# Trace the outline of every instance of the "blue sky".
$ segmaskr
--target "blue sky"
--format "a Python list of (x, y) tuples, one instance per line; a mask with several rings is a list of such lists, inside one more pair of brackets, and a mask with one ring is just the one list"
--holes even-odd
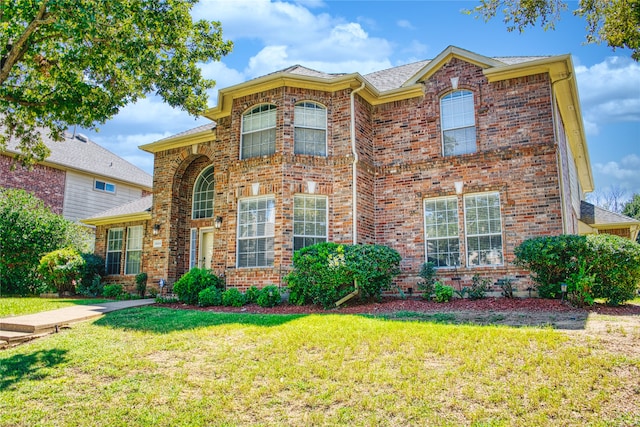
[[(627, 192), (640, 194), (640, 64), (631, 60), (629, 51), (621, 50), (613, 51), (605, 45), (585, 45), (585, 22), (571, 13), (579, 3), (572, 1), (554, 30), (543, 31), (540, 27), (526, 29), (524, 33), (508, 32), (500, 16), (488, 23), (461, 12), (477, 5), (479, 1), (335, 1), (305, 0), (288, 2), (265, 0), (202, 0), (193, 11), (194, 17), (221, 21), (225, 37), (235, 42), (233, 52), (221, 61), (201, 65), (204, 75), (217, 81), (217, 87), (210, 92), (209, 106), (216, 106), (219, 89), (296, 64), (327, 72), (367, 73), (420, 60), (434, 58), (448, 46), (453, 45), (485, 56), (534, 56), (571, 54), (574, 62), (593, 173), (597, 191), (605, 192), (613, 185)], [(93, 140), (152, 174), (153, 157), (137, 147), (208, 122), (165, 105), (156, 97), (151, 96), (125, 108), (113, 119), (101, 126), (98, 133), (83, 131)]]

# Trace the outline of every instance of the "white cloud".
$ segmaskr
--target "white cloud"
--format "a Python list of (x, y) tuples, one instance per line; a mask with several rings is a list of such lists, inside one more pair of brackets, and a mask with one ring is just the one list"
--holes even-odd
[(634, 154), (630, 154), (617, 161), (610, 161), (606, 163), (595, 163), (594, 166), (595, 171), (602, 175), (606, 179), (605, 186), (614, 185), (618, 185), (622, 188), (636, 193), (640, 193), (640, 164), (640, 156)]
[(586, 130), (592, 134), (597, 134), (600, 126), (609, 123), (636, 121), (640, 121), (640, 64), (628, 58), (615, 56), (607, 58), (602, 62), (589, 67), (581, 65), (575, 67)]
[(403, 19), (396, 22), (396, 23), (398, 27), (406, 29), (414, 29), (416, 28), (412, 25), (410, 21)]

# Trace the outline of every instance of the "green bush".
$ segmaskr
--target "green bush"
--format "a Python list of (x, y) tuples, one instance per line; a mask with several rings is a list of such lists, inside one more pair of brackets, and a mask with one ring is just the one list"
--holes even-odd
[(293, 259), (293, 271), (284, 278), (290, 292), (289, 299), (291, 303), (300, 305), (311, 303), (321, 305), (326, 308), (332, 307), (339, 300), (354, 291), (356, 281), (362, 298), (379, 298), (384, 290), (389, 288), (394, 277), (399, 273), (400, 255), (394, 250), (385, 246), (375, 245), (346, 245), (329, 242), (325, 242), (300, 249), (295, 252)]
[(273, 307), (281, 303), (282, 297), (278, 287), (274, 285), (268, 285), (263, 288), (259, 293), (256, 302), (259, 306), (268, 308)]
[(453, 287), (445, 285), (437, 281), (434, 286), (435, 302), (441, 303), (450, 301), (453, 297)]
[(486, 297), (486, 293), (491, 285), (491, 279), (487, 278), (482, 278), (476, 273), (472, 278), (472, 285), (466, 289), (466, 293), (468, 298), (472, 300), (482, 299)]
[(83, 253), (81, 255), (85, 262), (81, 272), (81, 276), (76, 285), (76, 292), (82, 295), (92, 297), (102, 295), (103, 287), (101, 280), (105, 273), (105, 262), (103, 258), (91, 253)]
[(103, 296), (106, 298), (113, 298), (118, 299), (122, 298), (125, 293), (123, 286), (120, 284), (109, 284), (104, 286), (103, 292)]
[(198, 268), (193, 268), (176, 281), (173, 287), (173, 291), (181, 302), (194, 305), (198, 303), (198, 296), (199, 292), (209, 287), (214, 286), (220, 289), (224, 289), (224, 280), (221, 278), (213, 274), (210, 270)]
[(560, 296), (560, 283), (573, 281), (583, 283), (586, 278), (580, 277), (582, 265), (586, 266), (588, 277), (594, 277), (589, 292), (589, 298), (604, 298), (609, 305), (617, 305), (634, 298), (640, 284), (640, 244), (618, 236), (603, 234), (585, 236), (575, 236), (569, 235), (542, 237), (526, 240), (515, 249), (516, 264), (531, 271), (532, 279), (536, 282), (538, 291), (541, 297), (556, 298)]
[(242, 307), (245, 303), (245, 298), (243, 294), (236, 288), (230, 288), (222, 293), (222, 304), (225, 306)]
[(256, 286), (251, 286), (245, 293), (245, 300), (247, 304), (249, 304), (256, 303), (260, 292)]
[(435, 290), (434, 287), (437, 279), (436, 278), (437, 271), (434, 262), (425, 262), (422, 266), (419, 275), (423, 279), (417, 285), (418, 289), (422, 292), (422, 297), (425, 299), (430, 300), (433, 295)]
[(146, 291), (148, 277), (147, 273), (143, 272), (141, 272), (135, 276), (136, 288), (138, 295), (142, 298), (144, 298)]
[(634, 298), (640, 288), (640, 244), (618, 236), (603, 234), (586, 236), (592, 256), (587, 261), (591, 267), (590, 272), (594, 276), (593, 293), (593, 298), (604, 298), (609, 305), (618, 305)]
[(212, 306), (218, 306), (222, 305), (222, 294), (219, 288), (215, 286), (211, 286), (199, 292), (198, 297), (198, 305), (203, 307)]
[(37, 271), (40, 259), (46, 254), (55, 250), (73, 246), (78, 252), (88, 252), (90, 239), (89, 234), (85, 227), (74, 223), (54, 213), (39, 199), (26, 191), (0, 188), (0, 289), (3, 294), (12, 294), (19, 295), (36, 294), (46, 291), (46, 285), (39, 279)]
[(590, 268), (586, 268), (586, 262), (582, 261), (580, 266), (579, 271), (571, 274), (567, 282), (567, 299), (571, 305), (582, 308), (583, 307), (593, 305), (594, 301), (593, 296), (593, 289), (595, 276), (589, 273)]
[(85, 261), (76, 249), (69, 247), (50, 252), (41, 258), (38, 268), (38, 272), (46, 284), (50, 287), (57, 290), (60, 295), (65, 292), (75, 293), (76, 281), (80, 279)]

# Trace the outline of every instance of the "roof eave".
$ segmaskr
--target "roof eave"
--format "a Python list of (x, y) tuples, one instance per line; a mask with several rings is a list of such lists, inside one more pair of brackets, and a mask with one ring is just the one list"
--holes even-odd
[(85, 224), (95, 226), (107, 225), (111, 224), (129, 222), (150, 220), (152, 217), (151, 212), (146, 211), (144, 212), (133, 213), (101, 217), (90, 218), (79, 220)]
[(180, 148), (189, 145), (203, 143), (212, 141), (216, 139), (216, 131), (215, 127), (211, 129), (198, 132), (192, 134), (175, 136), (139, 146), (138, 148), (144, 151), (154, 154), (158, 152), (164, 151), (176, 148)]

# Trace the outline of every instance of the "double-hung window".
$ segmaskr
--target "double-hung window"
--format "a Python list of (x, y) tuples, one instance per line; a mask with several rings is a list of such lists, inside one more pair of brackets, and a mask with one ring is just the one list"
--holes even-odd
[(264, 104), (256, 107), (245, 113), (242, 118), (242, 124), (241, 159), (246, 159), (275, 153), (276, 127), (276, 105)]
[(448, 94), (441, 98), (441, 118), (443, 149), (444, 156), (458, 155), (476, 152), (476, 135), (475, 118), (474, 99), (472, 91), (460, 90)]
[(294, 199), (294, 251), (318, 243), (327, 241), (327, 196), (296, 195)]
[(127, 228), (127, 240), (126, 253), (125, 274), (131, 275), (140, 273), (141, 269), (142, 246), (143, 238), (143, 226), (133, 226)]
[(500, 209), (500, 201), (498, 193), (483, 193), (483, 194), (464, 196), (465, 215), (467, 266), (499, 265), (503, 263), (502, 232)]
[(106, 259), (106, 275), (116, 275), (120, 274), (121, 261), (123, 242), (123, 228), (113, 228), (108, 230), (107, 238)]
[(425, 227), (425, 240), (427, 261), (431, 262), (437, 267), (452, 267), (460, 265), (460, 242), (458, 222), (458, 201), (456, 197), (448, 197), (444, 198), (430, 199), (424, 201)]
[(193, 194), (192, 215), (192, 219), (210, 218), (213, 216), (214, 194), (214, 170), (213, 166), (209, 166), (199, 175), (194, 186)]
[(295, 105), (294, 114), (295, 135), (294, 138), (294, 154), (300, 154), (326, 156), (327, 150), (326, 138), (327, 118), (326, 109), (321, 105), (314, 102), (304, 101)]
[(237, 254), (237, 265), (239, 268), (246, 267), (268, 267), (273, 265), (274, 261), (275, 204), (275, 198), (271, 196), (240, 200), (238, 204), (238, 231)]

